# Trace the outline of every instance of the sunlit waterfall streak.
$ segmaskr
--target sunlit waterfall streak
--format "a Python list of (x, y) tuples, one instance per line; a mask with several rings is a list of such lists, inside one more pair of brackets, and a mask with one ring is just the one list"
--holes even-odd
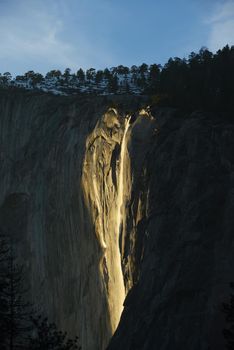
[(130, 124), (130, 116), (129, 118), (125, 120), (125, 127), (121, 145), (120, 159), (119, 170), (118, 192), (117, 203), (117, 217), (116, 224), (118, 235), (119, 235), (121, 227), (123, 214), (124, 194), (124, 168), (125, 164), (126, 144), (126, 137)]
[[(103, 249), (106, 249), (106, 243), (103, 236), (103, 227), (102, 220), (103, 212), (101, 204), (100, 199), (98, 188), (98, 186), (97, 173), (94, 173), (93, 178), (93, 183), (94, 197), (95, 199), (98, 212), (98, 216), (97, 216), (99, 231), (100, 232), (99, 241)], [(93, 164), (97, 165), (97, 159), (96, 150), (93, 154)]]
[(129, 128), (130, 122), (130, 118), (125, 120), (125, 126), (121, 146), (120, 158), (119, 169), (118, 186), (117, 201), (116, 227), (116, 252), (115, 259), (116, 257), (115, 266), (115, 278), (116, 292), (115, 299), (117, 303), (115, 307), (116, 312), (115, 317), (115, 328), (117, 327), (123, 308), (123, 304), (125, 297), (125, 289), (122, 269), (121, 262), (121, 257), (119, 243), (119, 238), (121, 226), (123, 218), (124, 200), (124, 171), (126, 164), (125, 165), (126, 158), (125, 160), (126, 154), (126, 138), (127, 132)]

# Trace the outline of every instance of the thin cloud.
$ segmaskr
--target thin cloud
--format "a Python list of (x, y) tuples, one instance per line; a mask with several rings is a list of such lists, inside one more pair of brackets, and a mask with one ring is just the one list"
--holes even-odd
[(1, 44), (0, 57), (0, 63), (1, 69), (7, 70), (11, 70), (7, 65), (15, 63), (15, 73), (18, 73), (18, 67), (27, 70), (33, 69), (44, 73), (49, 69), (64, 69), (68, 67), (74, 71), (81, 67), (88, 68), (90, 60), (100, 63), (104, 56), (108, 61), (112, 61), (110, 55), (103, 50), (98, 49), (93, 42), (91, 42), (83, 30), (82, 24), (78, 24), (76, 28), (77, 33), (72, 33), (72, 27), (69, 22), (70, 16), (69, 9), (61, 2), (57, 0), (43, 1), (45, 0), (35, 1), (23, 0), (12, 5), (11, 8), (4, 12), (4, 15), (0, 15), (0, 40)]
[(234, 44), (234, 1), (226, 1), (221, 4), (216, 5), (214, 10), (211, 16), (207, 18), (205, 22), (210, 28), (210, 33), (207, 46), (212, 50), (215, 51), (221, 48), (227, 44), (231, 45)]
[(27, 3), (26, 0), (18, 10), (20, 14), (7, 14), (1, 18), (0, 25), (0, 40), (1, 44), (0, 59), (6, 61), (15, 57), (16, 62), (19, 61), (27, 61), (33, 59), (41, 62), (45, 61), (50, 64), (55, 63), (61, 66), (67, 66), (65, 65), (75, 66), (75, 62), (72, 61), (71, 57), (74, 56), (74, 50), (70, 44), (60, 39), (59, 35), (63, 29), (64, 25), (63, 20), (52, 14), (47, 13), (44, 8), (41, 7), (39, 12), (36, 8), (25, 7)]
[(214, 23), (222, 21), (226, 21), (228, 19), (232, 18), (234, 14), (234, 2), (232, 1), (228, 1), (221, 4), (217, 4), (213, 13), (207, 21), (209, 23)]

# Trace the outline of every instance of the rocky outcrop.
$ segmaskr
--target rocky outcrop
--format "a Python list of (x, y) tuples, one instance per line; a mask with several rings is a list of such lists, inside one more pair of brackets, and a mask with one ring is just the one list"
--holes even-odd
[(137, 284), (131, 289), (124, 303), (124, 309), (119, 326), (107, 350), (123, 349), (128, 350), (149, 350), (154, 349), (167, 350), (188, 349), (193, 350), (224, 349), (223, 335), (224, 321), (221, 306), (230, 293), (229, 282), (233, 280), (234, 252), (233, 219), (234, 191), (234, 124), (217, 119), (213, 116), (206, 116), (201, 113), (194, 113), (189, 116), (184, 117), (175, 112), (166, 109), (153, 111), (157, 121), (157, 131), (151, 141), (151, 146), (146, 158), (142, 172), (147, 174), (139, 188), (144, 188), (146, 181), (148, 198), (146, 215), (138, 231), (144, 234), (144, 252)]
[[(119, 198), (119, 194), (123, 180), (122, 175), (123, 169), (121, 159), (124, 159), (123, 152), (127, 151), (121, 145), (122, 141), (125, 137), (125, 127), (120, 125), (120, 118), (116, 110), (110, 109), (104, 115), (98, 123), (93, 131), (88, 137), (86, 143), (86, 150), (82, 174), (82, 186), (84, 193), (85, 202), (92, 219), (94, 236), (100, 248), (100, 255), (98, 258), (98, 266), (103, 290), (102, 292), (106, 297), (110, 318), (109, 323), (112, 333), (114, 332), (118, 324), (122, 310), (125, 297), (125, 290), (121, 262), (121, 258), (119, 246), (119, 231), (121, 222), (120, 213), (124, 204), (123, 197)], [(125, 122), (123, 117), (122, 124)]]
[(56, 322), (60, 328), (66, 330), (72, 335), (79, 335), (83, 349), (104, 349), (112, 334), (107, 300), (99, 273), (99, 267), (101, 252), (100, 245), (95, 235), (91, 214), (86, 207), (81, 181), (85, 156), (87, 138), (93, 131), (98, 121), (107, 109), (102, 99), (96, 100), (77, 99), (58, 98), (44, 94), (15, 92), (10, 94), (6, 92), (0, 96), (0, 148), (1, 152), (0, 183), (0, 226), (3, 231), (12, 236), (15, 244), (16, 254), (27, 268), (27, 272), (31, 293), (31, 299), (38, 308), (40, 313), (46, 312), (51, 320)]
[[(132, 120), (130, 126), (130, 116), (122, 110), (121, 113), (108, 107), (110, 102), (105, 98), (75, 98), (57, 97), (44, 94), (5, 91), (1, 94), (0, 103), (1, 155), (0, 230), (12, 236), (19, 261), (25, 265), (33, 303), (62, 329), (66, 330), (72, 335), (79, 334), (83, 350), (105, 349), (118, 324), (122, 312), (125, 295), (133, 283), (133, 270), (137, 270), (131, 254), (134, 250), (134, 244), (127, 250), (125, 245), (127, 216), (126, 205), (130, 199), (132, 187), (131, 165), (128, 153), (128, 143), (133, 127), (143, 118), (148, 119), (145, 115), (138, 116), (138, 122)], [(135, 242), (133, 229), (130, 241)], [(141, 203), (138, 210), (140, 218)]]
[(36, 93), (2, 91), (0, 98), (0, 229), (12, 237), (17, 255), (26, 268), (32, 301), (64, 330), (80, 336), (83, 350), (123, 349), (128, 350), (170, 350), (185, 349), (196, 350), (221, 349), (223, 345), (222, 335), (223, 319), (220, 307), (228, 294), (228, 283), (233, 280), (234, 242), (232, 231), (234, 226), (233, 218), (234, 144), (234, 125), (197, 112), (186, 117), (170, 109), (142, 109), (141, 104), (145, 105), (144, 97), (110, 97), (59, 97)]

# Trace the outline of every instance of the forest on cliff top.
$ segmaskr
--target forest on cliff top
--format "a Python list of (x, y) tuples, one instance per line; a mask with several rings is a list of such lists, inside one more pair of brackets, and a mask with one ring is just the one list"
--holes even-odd
[(13, 79), (9, 71), (0, 75), (0, 84), (2, 87), (19, 88), (25, 88), (31, 90), (41, 90), (45, 92), (51, 92), (58, 95), (75, 95), (79, 94), (100, 95), (122, 94), (145, 95), (151, 96), (151, 100), (154, 105), (176, 107), (182, 108), (191, 111), (199, 109), (224, 113), (231, 113), (234, 109), (234, 46), (229, 47), (228, 45), (214, 53), (213, 53), (203, 46), (198, 53), (192, 52), (188, 58), (170, 58), (164, 66), (157, 64), (148, 65), (144, 63), (138, 67), (134, 65), (130, 68), (122, 65), (110, 69), (98, 70), (91, 68), (85, 71), (81, 68), (73, 75), (68, 67), (62, 74), (60, 70), (53, 70), (49, 72), (44, 76), (33, 71), (29, 71), (22, 76), (17, 76)]

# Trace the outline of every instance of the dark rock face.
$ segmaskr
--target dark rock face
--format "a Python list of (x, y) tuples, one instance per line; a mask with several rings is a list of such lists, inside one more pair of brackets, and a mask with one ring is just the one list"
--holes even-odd
[(55, 321), (61, 329), (68, 331), (71, 336), (78, 334), (81, 340), (83, 349), (102, 349), (108, 342), (112, 334), (109, 330), (109, 315), (107, 311), (107, 303), (98, 274), (98, 257), (100, 253), (98, 244), (93, 235), (90, 217), (83, 203), (83, 195), (81, 185), (81, 179), (86, 139), (107, 107), (103, 101), (93, 99), (92, 104), (86, 99), (57, 98), (53, 96), (35, 93), (15, 92), (10, 93), (6, 91), (1, 93), (0, 100), (0, 230), (11, 236), (15, 246), (15, 254), (26, 268), (31, 292), (31, 301), (39, 308), (39, 312), (48, 315), (51, 321)]
[(222, 333), (224, 319), (220, 307), (229, 293), (229, 282), (234, 279), (234, 238), (233, 234), (234, 224), (234, 125), (207, 118), (197, 112), (185, 118), (180, 118), (169, 111), (154, 111), (159, 126), (144, 165), (147, 173), (146, 180), (149, 190), (148, 214), (144, 223), (144, 255), (140, 270), (139, 280), (129, 293), (125, 301), (124, 309), (119, 326), (109, 345), (108, 350), (122, 349), (141, 350), (178, 350), (184, 349), (197, 350), (224, 349)]
[[(0, 230), (12, 237), (17, 258), (25, 266), (31, 293), (30, 298), (40, 313), (44, 313), (62, 329), (68, 331), (71, 336), (79, 335), (83, 350), (100, 350), (105, 349), (118, 324), (125, 296), (125, 283), (128, 289), (132, 286), (132, 270), (136, 269), (130, 255), (134, 250), (134, 245), (126, 251), (126, 267), (123, 274), (121, 266), (121, 257), (118, 238), (121, 221), (116, 228), (117, 207), (121, 218), (125, 217), (122, 205), (127, 195), (126, 187), (130, 188), (131, 180), (129, 175), (124, 180), (124, 190), (121, 201), (118, 193), (120, 168), (123, 174), (129, 174), (129, 168), (120, 166), (121, 141), (123, 137), (125, 121), (125, 110), (136, 105), (137, 97), (125, 102), (121, 113), (109, 110), (110, 100), (102, 97), (59, 97), (37, 93), (2, 91), (0, 97)], [(127, 155), (127, 147), (124, 147), (124, 159), (129, 159)], [(124, 247), (125, 234), (121, 234)], [(135, 230), (131, 236), (134, 240)], [(121, 295), (120, 302), (117, 295)]]
[[(184, 117), (171, 109), (157, 109), (152, 112), (153, 118), (143, 111), (139, 113), (141, 102), (139, 98), (126, 103), (126, 98), (119, 96), (116, 100), (118, 104), (122, 103), (120, 119), (130, 111), (136, 111), (127, 135), (128, 165), (125, 171), (128, 177), (124, 180), (126, 203), (125, 213), (120, 234), (120, 245), (123, 279), (128, 293), (119, 325), (108, 346), (108, 350), (193, 350), (224, 349), (222, 331), (224, 322), (220, 304), (229, 296), (229, 282), (234, 280), (234, 156), (234, 125), (197, 113)], [(110, 206), (110, 199), (114, 202), (119, 179), (118, 168), (121, 143), (121, 127), (114, 141), (110, 115), (104, 128), (101, 119), (111, 103), (105, 98), (80, 98), (58, 97), (42, 94), (4, 91), (0, 96), (0, 229), (12, 236), (15, 244), (17, 255), (27, 268), (31, 290), (31, 300), (42, 306), (52, 321), (72, 335), (77, 334), (82, 338), (82, 350), (104, 350), (112, 334), (107, 292), (100, 276), (100, 260), (104, 255), (95, 233), (94, 224), (96, 207), (89, 187), (87, 192), (94, 209), (90, 214), (85, 204), (82, 183), (85, 162), (93, 159), (92, 147), (87, 157), (86, 144), (89, 137), (94, 137), (96, 149), (102, 149), (101, 136), (105, 136), (106, 145), (103, 149), (106, 159), (95, 156), (98, 166), (91, 164), (96, 173), (97, 188), (102, 185), (101, 199), (106, 217), (112, 218), (114, 205)], [(108, 262), (104, 266), (103, 274), (107, 278)], [(87, 172), (87, 186), (93, 175)], [(103, 175), (96, 171), (103, 167)], [(107, 246), (111, 242), (111, 231)]]

